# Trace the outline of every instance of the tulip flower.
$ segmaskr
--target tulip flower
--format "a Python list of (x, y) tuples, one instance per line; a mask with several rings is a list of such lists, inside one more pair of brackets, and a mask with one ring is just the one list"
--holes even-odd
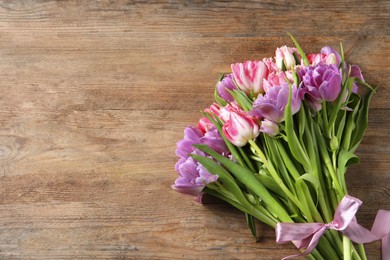
[(282, 84), (287, 83), (287, 78), (286, 74), (282, 71), (277, 71), (269, 74), (267, 79), (264, 79), (263, 87), (265, 92), (265, 93), (269, 92), (271, 88), (275, 86), (279, 86)]
[(296, 61), (294, 56), (294, 52), (297, 53), (299, 52), (296, 50), (298, 49), (285, 46), (281, 46), (283, 47), (277, 48), (276, 52), (276, 56), (275, 58), (277, 67), (281, 70), (284, 70), (284, 68), (287, 70), (293, 70), (296, 65)]
[(267, 119), (264, 119), (261, 123), (260, 132), (266, 133), (267, 134), (271, 136), (274, 136), (278, 134), (279, 132), (279, 128), (278, 124), (274, 122)]
[(184, 133), (184, 139), (181, 140), (177, 142), (176, 147), (176, 154), (179, 158), (180, 157), (188, 158), (190, 154), (196, 149), (192, 146), (195, 144), (199, 144), (201, 138), (205, 135), (198, 128), (189, 126), (190, 127), (185, 128)]
[(224, 134), (230, 142), (239, 147), (243, 146), (250, 140), (252, 140), (258, 136), (259, 132), (259, 126), (252, 118), (236, 112), (231, 112), (229, 115), (229, 119), (224, 125), (222, 129)]
[[(210, 129), (214, 128), (214, 126), (212, 122), (206, 117), (202, 117), (199, 121), (198, 124), (198, 128), (204, 133), (208, 132)], [(205, 112), (218, 116), (220, 115), (220, 107), (218, 104), (214, 103), (214, 104), (204, 110)]]
[[(184, 139), (180, 140), (176, 145), (176, 155), (179, 157), (188, 158), (190, 154), (192, 154), (195, 150), (194, 144), (206, 144), (214, 150), (223, 155), (227, 155), (229, 151), (225, 144), (223, 138), (219, 134), (218, 130), (215, 128), (211, 129), (204, 134), (198, 128), (189, 126), (184, 131)], [(177, 162), (180, 164), (180, 160)]]
[(195, 154), (203, 156), (207, 156), (192, 145), (197, 144), (206, 144), (215, 151), (229, 158), (230, 154), (229, 151), (223, 139), (216, 128), (209, 129), (204, 135), (197, 127), (187, 127), (184, 132), (184, 139), (180, 140), (177, 144), (176, 154), (179, 158), (175, 166), (175, 168), (179, 175), (172, 188), (179, 192), (191, 195), (196, 196), (201, 192), (206, 185), (217, 180), (219, 176), (210, 174), (201, 164), (193, 159), (190, 155)]
[(182, 193), (195, 196), (199, 195), (206, 185), (210, 183), (214, 182), (218, 179), (218, 175), (213, 175), (208, 172), (201, 164), (196, 161), (191, 157), (187, 157), (189, 158), (183, 160), (181, 164), (178, 166), (178, 170), (179, 176), (175, 181), (175, 182), (171, 187), (175, 190)]
[(235, 100), (229, 92), (230, 89), (231, 91), (237, 89), (236, 85), (234, 83), (232, 74), (229, 74), (216, 84), (217, 89), (219, 96), (223, 99), (228, 102), (231, 102)]
[(339, 65), (341, 61), (341, 57), (339, 53), (331, 47), (330, 46), (326, 46), (321, 49), (321, 54), (325, 55), (325, 60), (324, 62), (329, 65), (330, 64), (332, 64)]
[(219, 153), (220, 154), (224, 155), (224, 156), (229, 154), (229, 151), (223, 139), (216, 128), (214, 128), (205, 133), (205, 134), (199, 141), (200, 144), (205, 144), (207, 145), (215, 151)]
[[(284, 121), (285, 108), (288, 102), (290, 89), (289, 85), (285, 83), (281, 85), (272, 87), (264, 96), (259, 96), (253, 104), (253, 109), (250, 113), (251, 116), (258, 116), (264, 118), (273, 122), (278, 123)], [(298, 112), (301, 106), (301, 100), (300, 91), (293, 84), (292, 89), (292, 104), (291, 102), (292, 113), (294, 114)]]
[(332, 64), (328, 65), (324, 63), (319, 63), (318, 65), (302, 68), (299, 72), (303, 81), (301, 83), (302, 93), (301, 93), (308, 103), (314, 110), (319, 111), (322, 107), (321, 103), (324, 101), (328, 101), (332, 102), (336, 100), (341, 90), (341, 83), (342, 79), (340, 71), (336, 65)]
[[(348, 76), (353, 77), (360, 79), (361, 81), (365, 81), (359, 66), (355, 65), (351, 65), (350, 75)], [(353, 84), (352, 92), (357, 94), (358, 90), (358, 87), (355, 81)]]
[(227, 122), (229, 120), (231, 111), (232, 112), (235, 112), (242, 115), (246, 115), (246, 113), (238, 106), (236, 102), (232, 102), (226, 105), (226, 106), (221, 108), (219, 112), (220, 112), (218, 116), (223, 122)]
[(326, 46), (321, 49), (321, 53), (309, 54), (307, 56), (309, 62), (313, 67), (321, 62), (324, 63), (328, 65), (332, 64), (339, 65), (341, 61), (341, 57), (339, 53), (332, 48), (333, 47)]
[(234, 79), (238, 86), (240, 90), (244, 91), (248, 95), (256, 96), (260, 93), (263, 93), (263, 79), (267, 77), (268, 73), (268, 69), (265, 63), (261, 61), (247, 61), (243, 63), (232, 64), (231, 67), (233, 74)]

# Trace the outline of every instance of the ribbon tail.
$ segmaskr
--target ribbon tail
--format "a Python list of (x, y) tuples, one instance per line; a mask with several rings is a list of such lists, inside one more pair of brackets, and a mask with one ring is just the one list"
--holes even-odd
[(381, 237), (382, 237), (381, 241), (382, 245), (382, 259), (385, 260), (390, 260), (390, 211), (383, 210), (379, 210), (377, 214), (372, 228), (372, 232)]
[(357, 223), (356, 219), (355, 219), (351, 221), (349, 225), (346, 229), (341, 231), (341, 232), (353, 241), (357, 243), (369, 243), (380, 239), (382, 238), (378, 236), (364, 227)]
[(385, 260), (390, 260), (390, 235), (386, 235), (388, 236), (383, 237), (381, 241), (382, 241), (382, 259)]
[(383, 210), (379, 210), (377, 214), (371, 231), (370, 231), (357, 223), (356, 218), (353, 219), (345, 230), (341, 231), (353, 241), (357, 243), (369, 243), (381, 239), (382, 245), (382, 260), (390, 260), (390, 211)]

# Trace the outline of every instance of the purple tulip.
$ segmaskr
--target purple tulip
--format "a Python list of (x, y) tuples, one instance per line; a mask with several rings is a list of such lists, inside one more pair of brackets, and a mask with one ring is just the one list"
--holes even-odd
[(307, 57), (310, 63), (310, 65), (314, 66), (320, 63), (331, 64), (339, 65), (341, 61), (341, 57), (339, 53), (331, 47), (327, 46), (326, 46), (321, 49), (321, 53), (309, 54), (308, 53)]
[(279, 132), (279, 128), (278, 124), (274, 122), (267, 119), (264, 119), (261, 123), (260, 132), (266, 133), (267, 134), (271, 136), (274, 136), (278, 134)]
[(319, 111), (322, 107), (321, 103), (324, 101), (332, 102), (336, 100), (341, 90), (341, 83), (342, 79), (340, 71), (336, 65), (332, 64), (326, 65), (328, 64), (320, 63), (315, 66), (311, 66), (303, 68), (299, 71), (302, 79), (301, 85), (302, 91), (302, 97), (305, 97), (309, 104), (314, 110)]
[[(365, 81), (359, 66), (355, 65), (351, 65), (350, 77), (354, 77), (360, 79), (361, 81)], [(357, 93), (358, 91), (358, 87), (356, 83), (354, 82), (352, 90), (353, 93)]]
[(321, 49), (321, 53), (325, 58), (324, 62), (327, 64), (332, 64), (339, 65), (341, 61), (341, 57), (339, 53), (336, 50), (329, 46), (326, 46)]
[(190, 127), (185, 128), (184, 133), (184, 139), (180, 140), (177, 144), (176, 155), (179, 157), (188, 158), (190, 154), (191, 154), (197, 149), (192, 145), (197, 144), (207, 144), (211, 148), (217, 152), (223, 155), (228, 155), (229, 151), (223, 139), (216, 128), (209, 129), (204, 135), (197, 127), (188, 126)]
[(179, 192), (195, 196), (199, 194), (207, 184), (217, 180), (219, 176), (210, 174), (203, 166), (192, 158), (189, 154), (195, 154), (203, 156), (206, 156), (206, 154), (197, 149), (192, 145), (197, 144), (205, 144), (212, 148), (212, 149), (225, 156), (230, 156), (229, 151), (224, 142), (217, 129), (213, 128), (208, 130), (205, 134), (197, 128), (189, 126), (184, 131), (184, 139), (180, 140), (177, 144), (176, 154), (179, 158), (175, 166), (175, 168), (179, 175), (172, 188)]
[(204, 137), (201, 138), (200, 141), (201, 144), (205, 144), (220, 154), (225, 155), (226, 155), (230, 152), (229, 151), (223, 139), (216, 128), (214, 128), (205, 133)]
[(206, 185), (207, 184), (214, 182), (218, 179), (218, 175), (213, 175), (208, 172), (201, 164), (196, 161), (191, 157), (186, 158), (188, 159), (181, 158), (185, 160), (178, 166), (178, 170), (179, 176), (175, 181), (175, 182), (171, 187), (175, 190), (182, 193), (195, 196), (199, 195)]
[(188, 158), (189, 156), (195, 149), (193, 146), (195, 144), (199, 144), (200, 142), (200, 137), (201, 139), (204, 135), (198, 128), (189, 126), (189, 127), (185, 128), (184, 133), (184, 139), (180, 140), (176, 145), (176, 154), (179, 158), (180, 157)]
[[(253, 109), (250, 113), (251, 115), (258, 116), (276, 123), (284, 122), (285, 108), (288, 102), (289, 98), (290, 87), (286, 84), (281, 84), (283, 85), (271, 87), (268, 92), (263, 96), (259, 96), (256, 100), (253, 105)], [(292, 87), (292, 103), (291, 105), (293, 115), (300, 110), (301, 105), (301, 101), (300, 92), (294, 84)]]
[(230, 102), (234, 101), (234, 99), (228, 90), (232, 90), (230, 91), (237, 89), (236, 85), (234, 83), (233, 79), (232, 74), (227, 74), (222, 80), (217, 83), (217, 89), (219, 96), (223, 99), (228, 102)]

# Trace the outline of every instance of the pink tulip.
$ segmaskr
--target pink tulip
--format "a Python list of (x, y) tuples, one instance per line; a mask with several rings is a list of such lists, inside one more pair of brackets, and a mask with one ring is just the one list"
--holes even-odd
[(234, 79), (240, 90), (241, 90), (250, 95), (256, 96), (260, 93), (263, 93), (263, 79), (267, 77), (268, 73), (268, 69), (265, 63), (261, 61), (247, 61), (243, 63), (232, 64), (231, 67), (233, 74)]
[(229, 116), (229, 120), (225, 123), (222, 130), (227, 139), (236, 146), (241, 147), (245, 145), (250, 140), (252, 140), (258, 136), (259, 132), (259, 125), (251, 118), (241, 114), (235, 112), (231, 112)]
[(296, 65), (296, 61), (294, 56), (293, 53), (298, 53), (297, 49), (285, 46), (281, 46), (283, 47), (277, 48), (276, 52), (276, 56), (275, 58), (277, 67), (280, 69), (284, 68), (283, 67), (283, 62), (285, 67), (288, 70), (293, 70)]
[[(198, 128), (204, 133), (208, 132), (210, 129), (214, 127), (213, 123), (206, 117), (202, 117), (199, 121), (198, 124)], [(220, 107), (218, 104), (214, 103), (214, 104), (204, 110), (206, 112), (215, 115), (219, 117), (220, 113)]]
[(230, 118), (230, 114), (233, 112), (235, 112), (239, 114), (244, 116), (246, 115), (245, 111), (244, 111), (238, 106), (236, 102), (232, 102), (221, 108), (219, 112), (220, 112), (218, 116), (223, 122), (227, 122)]
[(268, 73), (276, 72), (279, 71), (279, 70), (276, 64), (275, 63), (273, 58), (265, 58), (261, 61), (263, 61), (263, 63), (265, 63), (268, 69)]
[(265, 93), (269, 92), (272, 87), (279, 86), (285, 83), (287, 83), (287, 78), (286, 74), (282, 71), (276, 71), (269, 74), (267, 79), (264, 79), (263, 87)]

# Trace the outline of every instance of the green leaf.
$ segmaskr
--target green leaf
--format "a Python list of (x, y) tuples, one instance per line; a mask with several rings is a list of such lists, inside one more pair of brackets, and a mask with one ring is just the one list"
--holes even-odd
[(295, 38), (290, 34), (288, 34), (296, 47), (297, 48), (299, 53), (303, 60), (305, 66), (309, 66), (310, 64), (308, 59), (301, 47)]
[(257, 243), (258, 239), (257, 236), (257, 232), (255, 224), (254, 217), (252, 215), (245, 213), (246, 218), (248, 227), (250, 229), (251, 233), (252, 234), (256, 241)]
[(297, 195), (301, 203), (301, 207), (298, 209), (301, 211), (307, 222), (314, 222), (314, 221), (311, 215), (310, 210), (308, 206), (308, 202), (306, 199), (305, 194), (304, 194), (302, 185), (306, 185), (303, 183), (296, 183)]
[(378, 88), (374, 88), (372, 87), (364, 81), (360, 80), (362, 79), (356, 78), (356, 82), (358, 82), (358, 83), (363, 85), (369, 89), (370, 90), (374, 92), (375, 93), (376, 93), (376, 89)]
[(282, 69), (281, 67), (282, 71), (286, 72), (284, 71), (288, 71), (287, 70), (284, 59), (282, 59)]
[(353, 111), (349, 111), (344, 113), (347, 114), (347, 118), (346, 122), (343, 136), (342, 145), (343, 149), (348, 150), (350, 149), (350, 146), (351, 138), (353, 138), (352, 133), (356, 127), (356, 119), (359, 111), (360, 103), (361, 100), (359, 96), (353, 93), (351, 96), (351, 101), (348, 105), (349, 108), (353, 109)]
[(345, 176), (346, 169), (349, 165), (358, 163), (360, 159), (353, 153), (352, 152), (341, 149), (339, 153), (338, 160), (338, 173), (342, 182), (342, 184), (344, 187), (344, 189), (346, 189)]
[(283, 161), (284, 157), (280, 154), (276, 144), (279, 140), (266, 135), (264, 137), (266, 144), (267, 147), (269, 151), (268, 161), (273, 162), (272, 164), (277, 170), (277, 171), (281, 176), (281, 178), (287, 187), (291, 192), (294, 195), (296, 195), (295, 188), (292, 181), (292, 178), (290, 177), (288, 172)]
[(299, 139), (302, 143), (302, 139), (305, 129), (305, 128), (307, 124), (305, 109), (304, 104), (302, 104), (301, 108), (298, 113), (298, 117)]
[(237, 147), (237, 148), (249, 169), (253, 172), (257, 172), (256, 171), (252, 163), (252, 162), (245, 151), (242, 147)]
[(342, 74), (341, 73), (342, 77), (342, 84), (344, 84), (346, 79), (345, 76), (346, 78), (344, 71), (345, 71), (344, 66), (345, 58), (343, 46), (341, 41), (340, 43), (340, 51), (341, 59), (340, 63), (339, 68), (341, 68)]
[(275, 193), (285, 199), (287, 199), (287, 196), (272, 177), (266, 174), (264, 169), (263, 169), (258, 173), (260, 174), (255, 174), (255, 177), (269, 190)]
[[(299, 65), (301, 64), (301, 61), (297, 53), (295, 52), (293, 52), (293, 54), (296, 64)], [(297, 73), (293, 70), (293, 71), (295, 74)], [(298, 83), (297, 87), (299, 85)]]
[(192, 154), (191, 157), (193, 158), (204, 166), (209, 173), (216, 175), (218, 175), (218, 180), (221, 181), (226, 189), (234, 195), (241, 204), (245, 205), (249, 205), (249, 203), (239, 187), (232, 176), (231, 176), (229, 172), (227, 171), (215, 161), (209, 158), (202, 156)]
[[(222, 183), (223, 188), (219, 188), (215, 189), (212, 188), (206, 189), (207, 192), (224, 200), (244, 212), (256, 216), (260, 220), (265, 223), (273, 227), (275, 224), (274, 220), (267, 215), (266, 212), (259, 212), (259, 209), (250, 203), (247, 198), (242, 192), (235, 180), (226, 169), (213, 160), (207, 157), (192, 154), (191, 157), (193, 158), (203, 165), (209, 173), (218, 175), (218, 182)], [(206, 188), (209, 186), (207, 184)]]
[(318, 178), (311, 174), (307, 173), (304, 173), (306, 174), (301, 175), (296, 182), (300, 182), (305, 181), (309, 182), (313, 187), (317, 193), (317, 197), (318, 196), (318, 192), (320, 187), (320, 183), (318, 179)]
[(368, 95), (363, 98), (363, 102), (361, 102), (361, 106), (359, 110), (358, 116), (356, 121), (356, 125), (358, 126), (352, 134), (353, 138), (351, 142), (351, 147), (353, 147), (349, 150), (352, 152), (356, 151), (357, 148), (362, 140), (364, 134), (367, 128), (368, 124), (368, 115), (369, 105), (374, 91), (371, 91)]
[(304, 149), (301, 145), (295, 133), (291, 106), (292, 100), (292, 89), (290, 86), (289, 100), (285, 108), (285, 129), (287, 140), (287, 142), (291, 152), (295, 159), (303, 165), (305, 169), (310, 169), (310, 161)]
[(236, 101), (239, 106), (245, 111), (249, 111), (251, 110), (253, 105), (252, 102), (244, 92), (240, 90), (233, 90), (233, 91), (228, 89), (228, 91), (233, 97)]
[[(304, 206), (304, 210), (309, 210), (311, 219), (309, 217), (307, 218), (309, 222), (312, 222), (313, 220), (317, 222), (323, 222), (323, 219), (317, 208), (318, 202), (319, 202), (320, 188), (320, 183), (317, 177), (311, 174), (307, 173), (306, 173), (299, 178), (296, 183), (297, 189), (301, 200), (305, 201), (306, 202), (301, 204), (305, 204)], [(309, 188), (306, 184), (305, 181), (312, 185), (313, 186), (315, 191), (316, 191), (316, 201), (314, 204), (314, 198), (311, 194)]]
[(216, 190), (211, 189), (206, 186), (204, 190), (202, 190), (206, 193), (221, 199), (243, 212), (249, 214), (251, 214), (264, 223), (274, 228), (275, 228), (276, 224), (276, 220), (273, 219), (263, 212), (256, 208), (252, 207), (253, 208), (248, 208), (244, 206), (235, 200), (235, 199), (225, 195)]
[(288, 215), (285, 210), (269, 192), (264, 186), (254, 175), (248, 168), (242, 166), (219, 154), (212, 149), (206, 145), (193, 145), (198, 149), (208, 154), (214, 158), (227, 168), (237, 179), (251, 190), (265, 203), (266, 207), (273, 215), (278, 217), (281, 221), (286, 222), (292, 222), (291, 218)]
[(345, 125), (346, 119), (346, 115), (347, 113), (344, 109), (342, 112), (341, 110), (337, 118), (336, 122), (337, 130), (336, 134), (337, 138), (339, 141), (342, 140)]
[(342, 88), (334, 106), (330, 117), (329, 120), (327, 132), (329, 137), (331, 136), (331, 132), (334, 126), (337, 117), (340, 110), (343, 105), (346, 93), (347, 95), (348, 93), (347, 102), (349, 99), (349, 97), (352, 92), (353, 82), (354, 84), (354, 78), (348, 78), (345, 83), (346, 84), (343, 84)]

